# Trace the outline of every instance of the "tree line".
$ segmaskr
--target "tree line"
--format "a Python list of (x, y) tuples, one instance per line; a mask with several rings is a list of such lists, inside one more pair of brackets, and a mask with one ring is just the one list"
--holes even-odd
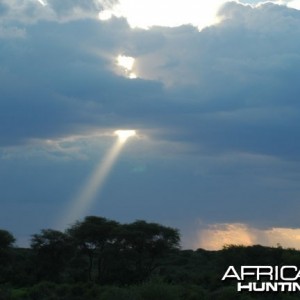
[(203, 249), (191, 250), (181, 250), (180, 245), (180, 235), (178, 230), (173, 228), (140, 220), (128, 224), (124, 224), (98, 216), (88, 216), (81, 221), (77, 221), (64, 232), (51, 229), (43, 229), (38, 233), (31, 235), (30, 248), (19, 248), (14, 246), (15, 240), (14, 236), (7, 230), (0, 230), (0, 300), (127, 300), (171, 300), (248, 299), (299, 299), (299, 294), (259, 294), (237, 293), (233, 282), (222, 282), (221, 278), (229, 265), (239, 266), (244, 265), (295, 265), (300, 266), (300, 252), (294, 249), (284, 249), (280, 246), (273, 248), (256, 245), (249, 247), (228, 245), (219, 251), (207, 251)]
[(151, 223), (141, 220), (128, 224), (124, 224), (101, 217), (89, 216), (82, 221), (78, 221), (64, 232), (51, 229), (44, 229), (39, 233), (31, 235), (30, 249), (18, 249), (17, 254), (24, 257), (27, 261), (22, 261), (21, 265), (13, 266), (12, 262), (19, 260), (13, 255), (17, 253), (13, 248), (14, 238), (10, 233), (4, 230), (0, 230), (0, 244), (2, 263), (0, 283), (9, 279), (19, 282), (15, 277), (16, 270), (12, 267), (22, 267), (29, 271), (30, 276), (26, 276), (26, 280), (20, 278), (20, 283), (33, 283), (38, 281), (65, 282), (95, 282), (103, 284), (128, 284), (140, 282), (149, 277), (158, 266), (158, 260), (171, 251), (179, 248), (180, 239), (178, 230), (155, 223)]

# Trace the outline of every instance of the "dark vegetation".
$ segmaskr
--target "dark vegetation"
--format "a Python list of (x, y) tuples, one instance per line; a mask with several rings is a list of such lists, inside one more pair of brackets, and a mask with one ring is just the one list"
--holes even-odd
[(255, 265), (293, 265), (300, 266), (300, 252), (292, 249), (274, 248), (258, 246), (245, 247), (241, 246), (226, 246), (221, 251), (191, 250), (181, 250), (179, 232), (175, 229), (167, 227), (154, 223), (149, 223), (140, 220), (130, 224), (125, 224), (99, 217), (89, 216), (82, 221), (76, 223), (64, 232), (48, 229), (43, 230), (39, 233), (32, 235), (30, 248), (18, 248), (14, 246), (15, 239), (12, 234), (5, 230), (0, 230), (0, 300), (178, 300), (275, 299), (300, 299), (299, 293), (262, 294), (237, 293), (235, 282), (220, 281), (228, 266)]

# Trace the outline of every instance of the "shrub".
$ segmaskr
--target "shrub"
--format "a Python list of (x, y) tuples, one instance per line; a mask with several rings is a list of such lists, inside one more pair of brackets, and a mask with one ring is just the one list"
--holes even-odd
[(56, 286), (54, 283), (48, 282), (42, 282), (32, 287), (29, 291), (29, 293), (28, 293), (31, 300), (57, 300), (56, 293)]
[(175, 286), (168, 284), (160, 282), (149, 282), (137, 287), (137, 290), (142, 300), (178, 300), (180, 299), (179, 294), (179, 290), (177, 286)]
[(14, 300), (30, 300), (28, 293), (28, 290), (23, 288), (24, 289), (20, 288), (22, 289), (15, 289), (11, 290), (11, 299)]
[(183, 285), (180, 291), (180, 295), (181, 299), (186, 300), (204, 300), (208, 299), (208, 292), (202, 287), (198, 285)]
[[(105, 291), (103, 292), (100, 298), (100, 300), (140, 300), (139, 296), (136, 294), (134, 290), (129, 288), (110, 287)], [(154, 298), (152, 298), (152, 300), (156, 299)]]

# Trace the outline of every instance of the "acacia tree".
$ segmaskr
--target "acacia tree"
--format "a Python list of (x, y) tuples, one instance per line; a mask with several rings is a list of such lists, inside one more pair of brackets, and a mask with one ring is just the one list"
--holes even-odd
[(15, 239), (13, 235), (9, 232), (5, 230), (1, 229), (0, 230), (0, 249), (7, 249), (13, 246), (13, 244), (15, 241)]
[[(108, 266), (105, 263), (105, 254), (108, 249), (111, 245), (115, 243), (116, 239), (116, 233), (119, 226), (120, 226), (118, 222), (106, 219), (106, 218), (94, 216), (87, 216), (83, 221), (77, 222), (67, 231), (70, 236), (74, 241), (80, 251), (88, 257), (88, 276), (90, 281), (97, 280), (102, 281), (105, 274), (105, 268)], [(95, 267), (95, 261), (97, 261), (97, 267)], [(94, 272), (96, 274), (94, 277)]]
[(40, 279), (55, 281), (59, 281), (60, 278), (65, 269), (73, 251), (72, 244), (70, 238), (64, 233), (56, 230), (48, 229), (43, 229), (40, 234), (36, 234), (32, 235), (31, 242), (31, 248), (33, 249), (35, 260), (36, 265), (37, 277)]
[(15, 241), (15, 239), (13, 235), (9, 232), (5, 230), (1, 229), (0, 230), (0, 283), (4, 281), (5, 282), (8, 276), (10, 276), (11, 271), (10, 268), (10, 264), (12, 257), (12, 247)]
[(148, 277), (159, 265), (158, 260), (171, 251), (179, 248), (180, 240), (179, 231), (176, 229), (168, 227), (155, 223), (148, 223), (142, 220), (138, 220), (130, 224), (123, 225), (123, 231), (120, 237), (121, 248), (127, 253), (131, 261), (131, 268), (135, 274), (135, 280), (142, 280)]

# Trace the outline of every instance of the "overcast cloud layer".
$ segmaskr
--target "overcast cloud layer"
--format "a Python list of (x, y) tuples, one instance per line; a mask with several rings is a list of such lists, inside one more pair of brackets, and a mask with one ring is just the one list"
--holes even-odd
[[(113, 131), (120, 128), (133, 128), (138, 130), (140, 137), (128, 143), (91, 213), (126, 222), (139, 218), (159, 222), (181, 228), (185, 247), (194, 247), (199, 230), (207, 234), (207, 226), (214, 224), (246, 224), (254, 228), (267, 228), (268, 235), (274, 232), (270, 228), (299, 228), (299, 191), (300, 125), (299, 82), (300, 74), (300, 10), (270, 2), (257, 5), (258, 1), (252, 1), (252, 6), (234, 2), (223, 3), (218, 13), (219, 22), (200, 30), (193, 24), (171, 27), (154, 26), (148, 29), (132, 28), (124, 18), (113, 17), (105, 22), (98, 19), (98, 14), (102, 9), (113, 8), (116, 2), (82, 1), (12, 1), (5, 0), (0, 3), (0, 227), (9, 229), (22, 240), (42, 228), (50, 227), (70, 203), (75, 194), (114, 140)], [(133, 71), (138, 78), (129, 79), (125, 70), (116, 63), (118, 54), (136, 58)], [(297, 7), (298, 1), (286, 1), (289, 6)]]

